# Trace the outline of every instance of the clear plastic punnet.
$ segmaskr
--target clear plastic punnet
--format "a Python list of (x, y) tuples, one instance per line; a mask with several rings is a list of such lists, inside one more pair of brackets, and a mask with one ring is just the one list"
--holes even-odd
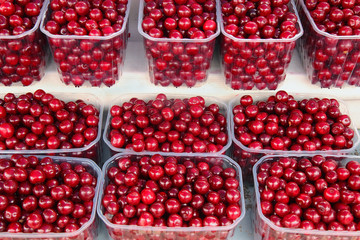
[(178, 87), (182, 86), (187, 87), (197, 87), (206, 82), (214, 52), (216, 39), (220, 32), (219, 16), (218, 13), (216, 18), (217, 26), (217, 31), (212, 35), (204, 39), (193, 39), (185, 38), (181, 39), (159, 38), (152, 37), (143, 31), (142, 25), (142, 21), (144, 17), (144, 1), (140, 1), (139, 5), (138, 28), (139, 33), (143, 36), (146, 55), (148, 62), (148, 67), (150, 80), (153, 84), (165, 87), (170, 86)]
[[(231, 136), (233, 143), (231, 157), (241, 166), (244, 176), (247, 177), (252, 175), (252, 168), (260, 158), (267, 155), (285, 154), (294, 154), (298, 152), (294, 151), (273, 150), (263, 149), (252, 149), (243, 145), (235, 136), (235, 128), (233, 119), (234, 115), (232, 110), (237, 104), (238, 106), (241, 95), (237, 95), (229, 104), (230, 114), (231, 132)], [(353, 146), (348, 149), (333, 150), (321, 151), (302, 151), (298, 154), (328, 154), (341, 155), (353, 153), (356, 149), (360, 143), (360, 137), (355, 125), (354, 121), (355, 119), (351, 118), (352, 120), (350, 128), (354, 130)], [(261, 94), (251, 94), (252, 97), (255, 103), (259, 101), (265, 101), (268, 97), (272, 95), (271, 93), (266, 94), (266, 93)], [(313, 98), (314, 96), (307, 94), (296, 94), (288, 93), (294, 96), (295, 100), (299, 100)], [(340, 105), (340, 110), (342, 114), (346, 114), (350, 116), (346, 103), (342, 101), (337, 99)], [(332, 98), (332, 96), (326, 95), (316, 94), (316, 98)]]
[(304, 3), (305, 2), (301, 0), (299, 10), (304, 29), (304, 36), (300, 39), (298, 47), (307, 76), (311, 83), (318, 85), (322, 88), (327, 88), (334, 87), (341, 88), (345, 83), (356, 86), (360, 86), (360, 55), (359, 51), (360, 43), (360, 36), (355, 35), (349, 36), (338, 36), (330, 34), (319, 29), (316, 25)]
[[(346, 239), (357, 240), (359, 239), (359, 235), (358, 231), (333, 231), (329, 230), (325, 231), (321, 230), (308, 230), (297, 228), (289, 228), (281, 227), (277, 226), (266, 217), (264, 215), (261, 210), (258, 206), (260, 206), (260, 201), (259, 184), (256, 180), (259, 166), (263, 163), (276, 161), (280, 158), (285, 157), (289, 157), (294, 158), (299, 160), (303, 158), (309, 158), (318, 154), (306, 154), (300, 153), (298, 154), (291, 154), (271, 155), (263, 157), (256, 163), (253, 169), (255, 193), (256, 195), (256, 199), (253, 203), (254, 207), (254, 215), (253, 219), (254, 225), (254, 240), (273, 240), (304, 239), (315, 239), (342, 240)], [(352, 161), (360, 162), (360, 157), (351, 155), (342, 156), (336, 155), (330, 155), (327, 154), (323, 155), (326, 159), (331, 159), (337, 161), (341, 167), (345, 166), (347, 162)]]
[(138, 160), (143, 156), (150, 156), (145, 154), (140, 154), (132, 155), (124, 153), (120, 153), (107, 160), (103, 166), (102, 171), (102, 181), (97, 209), (98, 215), (105, 224), (110, 237), (115, 240), (136, 239), (146, 239), (151, 240), (160, 239), (164, 240), (185, 239), (191, 240), (196, 239), (207, 240), (214, 239), (221, 240), (230, 239), (233, 235), (235, 230), (245, 216), (245, 202), (244, 197), (242, 175), (240, 167), (230, 158), (226, 156), (204, 156), (200, 157), (191, 155), (187, 156), (182, 156), (166, 153), (161, 153), (157, 152), (150, 155), (156, 154), (160, 154), (165, 157), (169, 156), (176, 157), (180, 163), (189, 159), (195, 163), (204, 162), (208, 163), (210, 166), (219, 165), (228, 168), (232, 168), (236, 170), (236, 178), (239, 182), (239, 188), (241, 195), (241, 199), (239, 203), (241, 207), (241, 215), (231, 225), (215, 227), (149, 227), (130, 225), (117, 225), (110, 222), (104, 215), (104, 209), (101, 203), (104, 191), (109, 181), (107, 174), (108, 169), (114, 166), (117, 166), (117, 159), (124, 157), (130, 157), (132, 161)]
[(130, 6), (131, 0), (128, 1), (123, 24), (121, 30), (108, 36), (95, 36), (59, 35), (55, 35), (48, 32), (45, 28), (46, 23), (51, 18), (52, 11), (47, 3), (46, 11), (41, 22), (41, 30), (47, 37), (52, 53), (53, 58), (57, 66), (57, 70), (61, 79), (66, 85), (98, 87), (104, 86), (111, 87), (120, 79), (125, 58), (128, 36)]
[[(286, 78), (286, 72), (291, 60), (296, 44), (296, 40), (300, 38), (303, 34), (303, 30), (297, 10), (292, 0), (288, 5), (290, 12), (295, 13), (298, 18), (296, 26), (298, 32), (293, 38), (285, 39), (241, 39), (233, 36), (225, 32), (223, 18), (221, 18), (221, 58), (222, 72), (224, 76), (226, 84), (235, 90), (249, 90), (256, 89), (261, 90), (266, 89), (273, 90), (277, 89), (278, 85)], [(218, 7), (218, 15), (222, 17), (221, 9), (222, 8)]]
[[(138, 94), (132, 94), (124, 95), (113, 100), (113, 105), (109, 107), (108, 114), (107, 112), (107, 117), (103, 134), (103, 139), (106, 144), (110, 149), (111, 153), (114, 154), (121, 152), (136, 153), (134, 150), (130, 149), (114, 147), (110, 142), (111, 122), (112, 117), (110, 113), (111, 107), (115, 105), (121, 105), (125, 102), (129, 101), (133, 98), (137, 98), (144, 101), (154, 100), (157, 94), (148, 93), (150, 94), (140, 93)], [(193, 153), (195, 152), (188, 153), (182, 152), (184, 153), (175, 153), (180, 156), (187, 155), (191, 154), (192, 155), (202, 156), (210, 154), (225, 154), (231, 145), (230, 118), (229, 120), (230, 115), (229, 115), (231, 111), (229, 111), (227, 104), (216, 98), (212, 97), (202, 96), (205, 101), (205, 106), (208, 106), (213, 103), (219, 105), (219, 111), (226, 119), (226, 128), (227, 128), (226, 132), (228, 136), (227, 144), (223, 146), (223, 147), (220, 151), (213, 153)], [(190, 95), (172, 94), (166, 94), (168, 99), (188, 99), (195, 96)], [(150, 151), (142, 151), (145, 152), (150, 153)]]
[[(47, 5), (48, 4), (48, 0), (42, 2), (42, 7), (39, 15), (32, 29), (29, 30), (21, 34), (17, 35), (0, 36), (0, 84), (7, 86), (27, 86), (37, 81), (41, 80), (45, 73), (46, 61), (48, 54), (46, 39), (40, 31), (39, 26)], [(7, 63), (10, 56), (12, 64)]]
[[(91, 94), (86, 93), (60, 93), (52, 92), (51, 94), (63, 101), (75, 101), (80, 99), (87, 103), (91, 104), (99, 110), (99, 121), (98, 125), (97, 136), (95, 140), (90, 143), (86, 146), (80, 148), (60, 149), (55, 149), (33, 150), (14, 150), (10, 149), (6, 150), (0, 150), (0, 154), (8, 154), (37, 155), (60, 156), (89, 158), (93, 160), (98, 163), (100, 159), (101, 149), (101, 145), (100, 143), (102, 126), (103, 122), (103, 114), (104, 110), (100, 100), (95, 96)], [(26, 92), (13, 93), (17, 96), (22, 94), (26, 94)], [(1, 94), (1, 99), (3, 96)]]
[[(51, 158), (54, 162), (59, 164), (63, 162), (70, 163), (71, 165), (80, 164), (91, 174), (97, 179), (97, 185), (95, 189), (95, 195), (93, 199), (93, 207), (89, 221), (83, 225), (76, 231), (68, 233), (18, 233), (0, 232), (0, 240), (18, 240), (22, 239), (37, 240), (62, 240), (66, 239), (79, 240), (96, 240), (98, 235), (98, 226), (99, 226), (96, 212), (96, 208), (100, 189), (101, 175), (101, 169), (92, 160), (84, 158), (78, 158), (66, 157), (52, 156)], [(2, 155), (1, 158), (4, 159), (10, 159), (11, 155)], [(50, 156), (38, 155), (33, 155), (40, 159)], [(20, 155), (29, 156), (22, 154)]]

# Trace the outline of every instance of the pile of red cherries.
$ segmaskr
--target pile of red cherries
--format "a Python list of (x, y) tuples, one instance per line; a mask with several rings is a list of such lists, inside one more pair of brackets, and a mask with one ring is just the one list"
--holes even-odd
[(111, 0), (99, 1), (95, 0), (87, 1), (75, 1), (51, 0), (49, 18), (45, 22), (45, 30), (54, 35), (71, 35), (97, 37), (114, 35), (108, 39), (95, 40), (87, 39), (70, 39), (57, 38), (53, 35), (49, 39), (50, 45), (53, 51), (54, 60), (58, 65), (58, 69), (62, 79), (67, 84), (72, 84), (76, 86), (82, 86), (85, 82), (89, 82), (93, 86), (100, 86), (103, 84), (110, 87), (114, 84), (121, 74), (121, 71), (127, 39), (127, 28), (122, 34), (115, 34), (123, 29), (127, 8), (128, 0), (121, 0), (115, 1)]
[(149, 62), (150, 77), (152, 82), (156, 85), (167, 86), (172, 85), (176, 87), (184, 85), (188, 87), (193, 87), (198, 83), (206, 80), (207, 74), (214, 51), (215, 39), (209, 41), (203, 40), (214, 35), (217, 31), (216, 12), (216, 0), (166, 0), (162, 1), (156, 0), (146, 0), (144, 4), (144, 17), (142, 21), (142, 30), (152, 38), (187, 39), (194, 39), (188, 43), (182, 42), (176, 42), (145, 40), (145, 46), (147, 55)]
[[(261, 89), (267, 88), (271, 90), (276, 89), (279, 83), (285, 79), (285, 73), (291, 58), (292, 52), (295, 47), (295, 41), (281, 42), (283, 41), (269, 42), (266, 41), (258, 42), (251, 41), (258, 39), (289, 39), (295, 37), (298, 32), (297, 22), (298, 20), (296, 15), (293, 11), (289, 9), (289, 0), (283, 0), (276, 1), (264, 0), (257, 1), (249, 0), (221, 0), (221, 7), (224, 27), (224, 31), (228, 34), (240, 40), (238, 41), (225, 36), (224, 35), (222, 45), (222, 58), (226, 83), (236, 90), (241, 89), (249, 90), (254, 88)], [(246, 39), (248, 41), (241, 41)]]
[(131, 149), (136, 152), (149, 151), (176, 152), (176, 153), (191, 152), (197, 153), (210, 152), (219, 152), (228, 143), (227, 125), (227, 121), (218, 104), (214, 103), (207, 106), (204, 99), (200, 96), (187, 99), (169, 99), (163, 94), (158, 94), (155, 99), (146, 101), (136, 98), (131, 99), (121, 105), (115, 105), (111, 107), (110, 112), (111, 116), (109, 124), (110, 130), (108, 137), (112, 146), (119, 148)]
[(0, 35), (3, 36), (15, 35), (19, 35), (31, 29), (36, 23), (42, 7), (43, 1), (39, 0), (18, 0), (12, 1), (4, 0), (6, 1), (1, 1), (0, 6)]
[(121, 30), (124, 22), (125, 12), (126, 14), (128, 0), (121, 0), (115, 1), (111, 0), (99, 1), (91, 0), (93, 1), (74, 1), (52, 0), (50, 4), (51, 14), (51, 19), (46, 22), (45, 29), (50, 33), (56, 35), (75, 35), (82, 36), (86, 35), (93, 36), (107, 36), (112, 34)]
[(318, 98), (314, 98), (299, 100), (295, 100), (293, 96), (288, 94), (284, 91), (278, 91), (274, 96), (270, 96), (266, 101), (253, 102), (253, 98), (249, 95), (245, 95), (240, 98), (240, 104), (233, 107), (235, 135), (239, 142), (245, 146), (252, 149), (288, 150), (299, 151), (331, 150), (336, 149), (347, 149), (353, 147), (354, 130), (350, 127), (351, 121), (348, 115), (341, 113), (339, 103), (336, 99)]
[(6, 94), (0, 101), (0, 150), (35, 150), (80, 148), (86, 146), (95, 140), (98, 134), (99, 116), (99, 111), (96, 107), (81, 100), (65, 102), (42, 90), (38, 90), (33, 93), (22, 94), (17, 97), (11, 93)]
[(235, 169), (222, 167), (223, 159), (218, 164), (200, 158), (195, 161), (189, 158), (166, 157), (156, 154), (152, 156), (140, 156), (135, 159), (124, 157), (119, 158), (107, 172), (108, 184), (102, 197), (103, 214), (111, 223), (123, 225), (185, 227), (227, 226), (232, 224), (241, 214), (241, 208), (240, 204), (241, 196), (238, 177)]
[(319, 2), (312, 0), (306, 0), (304, 3), (312, 18), (316, 24), (318, 28), (322, 31), (327, 32), (333, 35), (345, 36), (354, 35), (360, 35), (360, 4), (353, 0), (331, 1), (323, 1)]
[[(293, 96), (283, 91), (278, 91), (276, 94), (263, 101), (254, 101), (251, 96), (245, 95), (240, 98), (239, 104), (233, 107), (233, 113), (234, 133), (236, 138), (241, 144), (235, 144), (233, 151), (233, 157), (239, 164), (242, 167), (244, 175), (251, 175), (253, 165), (261, 158), (262, 154), (257, 153), (257, 150), (281, 150), (293, 151), (338, 150), (351, 148), (353, 144), (354, 131), (351, 127), (351, 121), (348, 115), (341, 113), (338, 100), (325, 98), (321, 99), (315, 98), (299, 100), (295, 100)], [(244, 146), (252, 151), (244, 150)]]
[(145, 0), (144, 15), (142, 26), (143, 30), (152, 37), (157, 38), (173, 38), (177, 39), (182, 38), (199, 39), (203, 39), (214, 35), (217, 29), (216, 14), (216, 0), (169, 0), (165, 1), (153, 0)]
[(263, 214), (273, 222), (276, 226), (288, 228), (300, 228), (308, 230), (356, 231), (360, 230), (359, 220), (360, 218), (360, 163), (356, 161), (350, 161), (343, 167), (339, 165), (339, 159), (326, 158), (320, 155), (307, 158), (302, 158), (282, 157), (266, 161), (259, 166), (257, 176), (257, 180), (259, 184), (259, 192), (261, 204), (260, 208)]
[[(311, 0), (306, 0), (304, 3), (311, 17), (314, 21), (318, 30), (328, 33), (335, 37), (324, 36), (315, 31), (313, 26), (309, 22), (304, 13), (302, 13), (303, 17), (304, 33), (301, 44), (303, 49), (304, 59), (305, 65), (307, 69), (309, 77), (313, 84), (319, 83), (321, 87), (328, 88), (333, 86), (338, 87), (342, 87), (346, 82), (350, 85), (359, 85), (360, 69), (359, 59), (360, 55), (359, 48), (359, 42), (355, 39), (346, 39), (346, 37), (353, 35), (360, 35), (360, 6), (357, 2), (352, 0), (332, 1), (323, 1), (319, 2)], [(338, 39), (337, 36), (341, 37), (345, 37), (345, 39)]]
[(33, 0), (18, 0), (10, 1), (6, 0), (0, 2), (0, 82), (6, 86), (18, 83), (27, 86), (31, 84), (35, 81), (39, 81), (42, 77), (44, 73), (45, 63), (45, 39), (38, 30), (21, 37), (10, 39), (1, 39), (1, 36), (13, 36), (23, 34), (27, 31), (33, 28), (38, 19), (39, 14), (42, 7), (43, 1)]
[(284, 39), (293, 38), (298, 32), (296, 25), (298, 19), (295, 13), (291, 12), (288, 5), (290, 1), (288, 0), (273, 1), (267, 0), (256, 1), (248, 0), (221, 0), (222, 4), (222, 11), (224, 23), (224, 28), (225, 32), (240, 39)]
[(0, 159), (1, 184), (0, 193), (0, 232), (18, 233), (22, 232), (27, 233), (49, 233), (53, 232), (58, 233), (66, 232), (67, 233), (76, 231), (90, 220), (91, 213), (93, 209), (93, 201), (97, 179), (86, 168), (79, 164), (72, 164), (65, 162), (58, 162), (48, 157), (41, 158), (41, 160), (34, 156), (25, 157), (20, 155), (14, 155), (9, 159)]

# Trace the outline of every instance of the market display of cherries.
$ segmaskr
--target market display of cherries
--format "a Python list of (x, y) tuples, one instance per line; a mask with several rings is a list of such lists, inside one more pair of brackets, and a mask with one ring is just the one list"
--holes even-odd
[[(66, 84), (72, 84), (78, 87), (88, 82), (93, 86), (100, 86), (103, 84), (109, 87), (115, 84), (121, 73), (127, 40), (127, 27), (123, 26), (127, 9), (128, 0), (119, 0), (115, 1), (111, 0), (99, 1), (95, 0), (85, 1), (75, 1), (51, 0), (48, 12), (48, 17), (45, 22), (45, 30), (49, 33), (53, 35), (49, 36), (49, 42), (53, 52), (54, 60), (58, 65), (58, 70), (61, 76), (62, 81)], [(75, 38), (63, 38), (59, 36), (71, 36), (72, 34)], [(77, 38), (77, 36), (82, 37), (87, 36), (90, 38)]]
[[(38, 19), (43, 3), (43, 0), (15, 0), (13, 1), (1, 1), (0, 6), (0, 81), (3, 85), (8, 86), (19, 83), (24, 86), (27, 86), (31, 84), (35, 81), (39, 81), (44, 74), (45, 65), (46, 41), (43, 35), (38, 30), (32, 31), (31, 30), (39, 20)], [(1, 36), (15, 36), (11, 38), (1, 38)], [(17, 35), (21, 35), (21, 37), (16, 37)]]
[[(65, 102), (42, 90), (38, 90), (33, 93), (24, 94), (17, 97), (11, 93), (6, 94), (0, 101), (0, 150), (33, 150), (82, 148), (95, 140), (98, 134), (99, 116), (99, 111), (93, 104), (88, 104), (81, 100)], [(86, 154), (87, 157), (95, 153), (90, 149)]]
[[(295, 47), (295, 40), (289, 41), (287, 39), (295, 38), (299, 30), (297, 25), (298, 19), (293, 9), (289, 7), (291, 3), (289, 0), (279, 1), (262, 0), (258, 1), (252, 0), (221, 0), (222, 17), (224, 26), (224, 31), (232, 37), (223, 36), (221, 49), (222, 57), (222, 62), (224, 66), (224, 75), (226, 79), (226, 83), (233, 89), (237, 90), (239, 89), (250, 90), (254, 88), (261, 90), (267, 88), (271, 90), (275, 90), (280, 82), (284, 80), (286, 76), (286, 70), (291, 60), (292, 53)], [(260, 39), (279, 39), (279, 41), (254, 41)]]
[(276, 226), (288, 228), (300, 228), (308, 230), (356, 231), (360, 229), (359, 221), (360, 217), (360, 195), (359, 191), (360, 187), (360, 163), (356, 161), (348, 161), (345, 166), (340, 166), (338, 159), (317, 155), (312, 157), (280, 157), (266, 161), (258, 166), (256, 179), (259, 184), (258, 193), (260, 197), (261, 207), (261, 212)]
[[(310, 0), (306, 0), (304, 4), (306, 8), (301, 14), (304, 31), (304, 35), (300, 42), (303, 61), (309, 78), (313, 84), (320, 84), (322, 88), (341, 87), (345, 84), (360, 86), (360, 63), (359, 41), (356, 39), (349, 39), (348, 36), (355, 36), (360, 34), (360, 5), (355, 1), (348, 0), (338, 1), (325, 1), (319, 2)], [(312, 25), (307, 18), (304, 11), (308, 11), (311, 18), (315, 22), (316, 26)], [(325, 33), (330, 33), (333, 37), (325, 36)], [(317, 31), (314, 30), (316, 27)]]
[[(117, 155), (104, 165), (103, 172), (104, 184), (98, 207), (94, 205), (98, 196), (96, 166), (91, 167), (84, 161), (71, 157), (84, 157), (97, 161), (100, 151), (99, 133), (102, 126), (102, 108), (84, 100), (66, 101), (40, 89), (19, 95), (9, 92), (0, 99), (0, 151), (4, 153), (8, 150), (20, 154), (0, 157), (0, 233), (28, 233), (25, 238), (32, 238), (34, 234), (65, 233), (64, 238), (72, 238), (80, 240), (97, 238), (97, 225), (95, 220), (90, 223), (94, 209), (105, 222), (110, 237), (115, 240), (138, 239), (229, 239), (243, 216), (242, 173), (250, 180), (253, 166), (258, 166), (254, 176), (257, 205), (262, 214), (255, 213), (255, 236), (259, 231), (262, 240), (279, 239), (279, 233), (264, 217), (278, 227), (307, 230), (310, 238), (318, 236), (309, 230), (360, 231), (360, 163), (345, 155), (331, 156), (327, 152), (347, 153), (357, 139), (350, 117), (342, 109), (341, 103), (335, 99), (317, 97), (298, 99), (283, 90), (260, 100), (250, 95), (242, 95), (231, 108), (232, 129), (228, 129), (227, 106), (213, 99), (201, 97), (170, 97), (160, 93), (153, 97), (137, 96), (110, 106), (104, 137), (112, 153), (125, 151), (134, 153)], [(213, 55), (221, 17), (224, 31), (220, 49), (226, 84), (235, 90), (267, 89), (275, 90), (284, 78), (301, 28), (292, 0), (219, 0), (221, 16), (217, 15), (217, 0), (141, 0), (143, 17), (140, 21), (151, 82), (159, 86), (192, 87), (206, 81)], [(41, 31), (46, 34), (62, 81), (67, 85), (113, 86), (122, 74), (128, 35), (128, 15), (130, 0), (50, 0)], [(300, 50), (307, 73), (313, 84), (320, 83), (321, 87), (342, 86), (346, 83), (360, 87), (360, 40), (346, 37), (360, 35), (360, 0), (304, 0), (305, 8), (300, 13), (304, 26), (304, 36), (300, 41)], [(0, 0), (0, 82), (7, 86), (17, 83), (27, 86), (42, 78), (45, 69), (46, 41), (38, 28), (44, 0)], [(238, 165), (224, 156), (231, 144), (229, 134), (232, 130), (235, 138), (231, 152)], [(68, 156), (64, 158), (24, 155), (31, 150), (36, 153)], [(291, 231), (281, 232), (281, 239), (292, 239)], [(303, 156), (288, 156), (283, 152), (308, 153)], [(267, 154), (283, 154), (266, 158), (256, 165), (259, 159)], [(305, 19), (308, 10), (316, 26)], [(322, 36), (314, 27), (333, 36)], [(308, 155), (315, 151), (324, 151), (323, 155)]]
[[(198, 83), (206, 81), (207, 77), (207, 70), (209, 69), (215, 46), (215, 39), (211, 40), (205, 40), (211, 37), (217, 32), (216, 9), (216, 0), (168, 0), (164, 1), (160, 0), (145, 0), (143, 12), (144, 16), (141, 25), (144, 32), (150, 37), (155, 39), (145, 38), (144, 43), (149, 63), (149, 67), (151, 82), (156, 85), (167, 86), (172, 85), (176, 87), (182, 86), (193, 87)], [(192, 39), (193, 41), (184, 42), (174, 41), (170, 41), (173, 39)]]
[[(254, 102), (253, 98), (249, 95), (245, 95), (240, 98), (239, 104), (233, 107), (233, 119), (235, 137), (242, 146), (235, 147), (233, 153), (234, 158), (247, 173), (251, 173), (252, 166), (258, 161), (260, 157), (255, 150), (284, 150), (295, 151), (338, 150), (351, 148), (353, 144), (354, 131), (351, 127), (351, 120), (349, 116), (341, 113), (338, 100), (332, 99), (322, 99), (314, 98), (298, 100), (284, 91), (278, 91), (276, 94), (263, 101)], [(249, 152), (243, 149), (243, 147), (253, 149), (254, 153)]]
[(154, 99), (146, 101), (139, 98), (133, 98), (129, 101), (124, 102), (122, 105), (115, 105), (111, 107), (110, 112), (111, 116), (109, 124), (109, 132), (108, 139), (113, 147), (123, 149), (130, 149), (136, 152), (149, 151), (176, 152), (177, 153), (189, 152), (198, 153), (211, 153), (220, 152), (228, 142), (227, 124), (227, 120), (219, 105), (215, 103), (206, 106), (205, 99), (199, 96), (186, 99), (172, 99), (168, 98), (163, 94), (158, 94)]
[[(241, 214), (241, 193), (239, 189), (239, 180), (235, 169), (222, 167), (224, 162), (221, 157), (213, 162), (206, 157), (195, 160), (191, 158), (181, 158), (156, 154), (151, 156), (138, 156), (137, 158), (121, 157), (107, 169), (108, 183), (105, 188), (104, 194), (101, 198), (104, 216), (112, 223), (122, 225), (185, 227), (210, 227), (231, 225)], [(218, 164), (215, 163), (220, 160)]]
[[(25, 157), (21, 155), (13, 155), (10, 159), (0, 158), (1, 187), (0, 190), (0, 232), (19, 233), (68, 233), (76, 231), (83, 225), (89, 221), (93, 207), (93, 202), (97, 180), (87, 169), (80, 164), (72, 164), (65, 162), (59, 162), (49, 157), (45, 157), (40, 159), (34, 156)], [(83, 234), (89, 234), (87, 229)]]

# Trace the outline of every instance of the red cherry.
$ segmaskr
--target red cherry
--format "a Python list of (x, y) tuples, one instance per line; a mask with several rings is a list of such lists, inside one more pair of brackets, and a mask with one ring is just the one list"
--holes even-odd
[(15, 130), (13, 126), (9, 123), (3, 123), (1, 124), (0, 125), (0, 135), (4, 138), (11, 138), (14, 134)]
[(152, 190), (148, 189), (145, 189), (141, 191), (141, 198), (142, 202), (148, 205), (149, 205), (155, 202), (156, 198), (156, 196), (154, 192)]

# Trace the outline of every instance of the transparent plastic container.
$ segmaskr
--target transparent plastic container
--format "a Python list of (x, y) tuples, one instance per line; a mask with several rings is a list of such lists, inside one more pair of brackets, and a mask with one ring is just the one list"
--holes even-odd
[[(321, 240), (319, 239), (330, 240), (358, 240), (360, 236), (358, 231), (327, 231), (298, 229), (294, 229), (279, 227), (272, 223), (268, 218), (264, 216), (261, 210), (258, 206), (260, 206), (260, 200), (259, 187), (258, 183), (255, 179), (257, 179), (257, 174), (258, 168), (261, 163), (275, 161), (284, 156), (289, 157), (293, 157), (300, 160), (302, 158), (311, 157), (317, 154), (306, 154), (301, 153), (297, 154), (272, 155), (264, 157), (260, 159), (253, 169), (254, 179), (256, 199), (253, 203), (254, 205), (254, 240), (273, 240), (304, 239)], [(358, 156), (346, 155), (348, 156), (330, 155), (323, 155), (328, 159), (333, 159), (339, 162), (339, 166), (345, 166), (347, 162), (351, 161), (355, 161), (360, 162), (360, 157)]]
[[(259, 150), (249, 148), (245, 146), (236, 138), (233, 118), (234, 116), (232, 110), (237, 104), (238, 106), (241, 95), (237, 95), (230, 103), (229, 108), (231, 112), (230, 114), (231, 132), (231, 137), (233, 142), (232, 151), (232, 158), (237, 162), (238, 162), (242, 169), (244, 177), (251, 176), (252, 174), (252, 168), (260, 158), (266, 155), (279, 155), (294, 154), (299, 152), (294, 151), (272, 150), (263, 149)], [(360, 138), (359, 133), (356, 128), (353, 117), (351, 122), (350, 128), (354, 130), (353, 147), (348, 149), (334, 150), (327, 150), (326, 152), (318, 150), (316, 151), (301, 151), (301, 154), (334, 154), (336, 155), (349, 154), (354, 152), (360, 143)], [(263, 94), (257, 93), (259, 94), (251, 94), (252, 97), (255, 103), (259, 101), (264, 101), (273, 94), (269, 93), (267, 94), (263, 93)], [(298, 94), (288, 93), (294, 96), (295, 100), (299, 100), (313, 98), (315, 96), (308, 94)], [(346, 103), (342, 101), (337, 99), (340, 105), (340, 110), (342, 114), (346, 114), (350, 116)], [(337, 98), (327, 95), (316, 94), (316, 98)]]
[[(100, 159), (101, 149), (101, 142), (100, 144), (102, 126), (103, 122), (103, 114), (104, 110), (100, 100), (95, 96), (91, 94), (77, 93), (58, 93), (52, 92), (51, 94), (57, 97), (63, 101), (75, 101), (79, 99), (83, 100), (87, 103), (92, 104), (99, 110), (99, 117), (98, 130), (96, 139), (86, 146), (80, 148), (62, 149), (56, 149), (34, 150), (10, 150), (12, 149), (4, 150), (0, 150), (0, 154), (8, 154), (37, 155), (61, 156), (72, 157), (77, 157), (88, 158), (93, 160), (98, 163)], [(14, 93), (16, 96), (27, 93), (25, 92), (19, 92), (18, 93)], [(3, 98), (4, 94), (0, 94), (1, 98)]]
[(138, 28), (139, 33), (143, 36), (146, 55), (148, 62), (148, 66), (150, 81), (153, 84), (165, 87), (170, 86), (178, 87), (183, 86), (188, 87), (201, 86), (207, 79), (215, 47), (215, 42), (220, 33), (219, 15), (217, 14), (216, 20), (217, 22), (217, 29), (216, 33), (209, 37), (204, 39), (191, 39), (185, 38), (181, 39), (159, 38), (153, 38), (143, 31), (142, 26), (144, 3), (144, 1), (140, 1), (139, 5)]
[(57, 70), (62, 81), (67, 85), (73, 85), (77, 87), (84, 86), (100, 87), (103, 86), (111, 87), (120, 79), (124, 62), (128, 38), (128, 31), (130, 6), (131, 0), (129, 0), (127, 6), (126, 12), (121, 30), (108, 36), (91, 36), (61, 35), (55, 35), (48, 32), (45, 28), (46, 22), (50, 19), (52, 10), (48, 6), (41, 22), (41, 30), (47, 37), (52, 53), (53, 58), (57, 66)]
[[(113, 104), (109, 108), (107, 115), (107, 117), (103, 134), (103, 140), (110, 149), (112, 155), (120, 152), (135, 153), (135, 151), (124, 148), (120, 148), (114, 147), (111, 143), (109, 138), (109, 134), (111, 130), (111, 124), (110, 126), (111, 117), (110, 110), (113, 105), (122, 105), (123, 103), (128, 101), (133, 98), (137, 98), (146, 101), (150, 100), (155, 99), (156, 95), (151, 93), (147, 94), (142, 93), (140, 94), (134, 94), (124, 95), (120, 97), (113, 100)], [(226, 145), (219, 151), (215, 153), (176, 153), (177, 155), (182, 156), (186, 156), (190, 154), (196, 156), (202, 156), (212, 154), (225, 154), (228, 149), (229, 149), (231, 145), (230, 118), (230, 112), (227, 105), (218, 99), (213, 97), (202, 96), (205, 100), (205, 105), (207, 106), (214, 103), (218, 105), (220, 109), (219, 112), (225, 116), (227, 123), (227, 130), (228, 140)], [(189, 95), (171, 94), (166, 94), (168, 99), (183, 99), (193, 97)], [(147, 151), (143, 151), (151, 154), (154, 152)]]
[[(298, 32), (293, 38), (287, 39), (239, 39), (225, 32), (223, 18), (221, 18), (221, 31), (222, 35), (221, 40), (221, 64), (226, 84), (235, 90), (249, 90), (256, 89), (261, 90), (266, 89), (273, 90), (277, 89), (278, 85), (286, 78), (286, 71), (290, 63), (294, 49), (296, 44), (296, 40), (300, 38), (303, 34), (303, 30), (297, 10), (293, 1), (289, 2), (289, 11), (295, 13), (298, 18), (298, 21), (296, 25)], [(222, 17), (221, 9), (222, 8), (218, 7), (218, 15)]]
[[(4, 36), (0, 36), (0, 84), (7, 86), (27, 86), (33, 83), (41, 80), (45, 73), (46, 61), (48, 50), (46, 40), (39, 28), (42, 17), (46, 9), (49, 0), (44, 1), (39, 15), (33, 28), (19, 35)], [(11, 57), (11, 59), (17, 59), (15, 65), (11, 65), (5, 61), (7, 57)]]
[(239, 225), (245, 215), (245, 204), (241, 168), (232, 159), (226, 156), (205, 156), (201, 157), (191, 156), (180, 156), (172, 154), (157, 152), (165, 157), (172, 156), (177, 158), (179, 163), (190, 159), (193, 163), (206, 162), (211, 166), (218, 165), (228, 168), (230, 167), (236, 170), (236, 177), (239, 182), (239, 188), (241, 195), (241, 199), (239, 203), (241, 206), (241, 215), (230, 226), (212, 227), (148, 227), (129, 225), (116, 225), (107, 220), (103, 213), (104, 209), (101, 203), (104, 191), (109, 181), (107, 174), (108, 169), (114, 166), (117, 166), (117, 159), (124, 157), (130, 157), (134, 161), (138, 160), (143, 156), (147, 156), (144, 154), (140, 154), (132, 155), (124, 153), (117, 154), (105, 162), (102, 169), (102, 181), (97, 209), (98, 215), (105, 224), (111, 238), (115, 240), (140, 239), (145, 239), (152, 240), (159, 239), (163, 240), (186, 239), (200, 239), (202, 240), (215, 239), (219, 240), (228, 239), (233, 236), (235, 228)]
[(316, 25), (305, 5), (303, 1), (299, 1), (301, 6), (299, 12), (304, 28), (304, 35), (299, 42), (298, 47), (306, 74), (311, 83), (318, 85), (322, 88), (329, 88), (334, 87), (341, 88), (346, 83), (350, 85), (360, 86), (360, 53), (359, 49), (360, 45), (360, 36), (336, 36), (320, 30)]
[[(91, 215), (89, 221), (79, 228), (77, 231), (69, 233), (16, 233), (0, 232), (0, 239), (3, 240), (24, 239), (35, 240), (63, 240), (67, 239), (78, 240), (96, 240), (98, 235), (98, 221), (96, 213), (96, 208), (100, 189), (101, 175), (101, 170), (92, 160), (84, 158), (80, 158), (64, 157), (54, 156), (56, 157), (51, 157), (55, 163), (59, 163), (66, 162), (72, 164), (80, 164), (85, 167), (88, 172), (97, 178), (97, 185), (95, 189), (95, 195), (93, 199), (93, 207)], [(0, 159), (10, 159), (11, 155), (2, 155)], [(44, 158), (49, 156), (39, 155), (34, 155), (40, 159)]]

